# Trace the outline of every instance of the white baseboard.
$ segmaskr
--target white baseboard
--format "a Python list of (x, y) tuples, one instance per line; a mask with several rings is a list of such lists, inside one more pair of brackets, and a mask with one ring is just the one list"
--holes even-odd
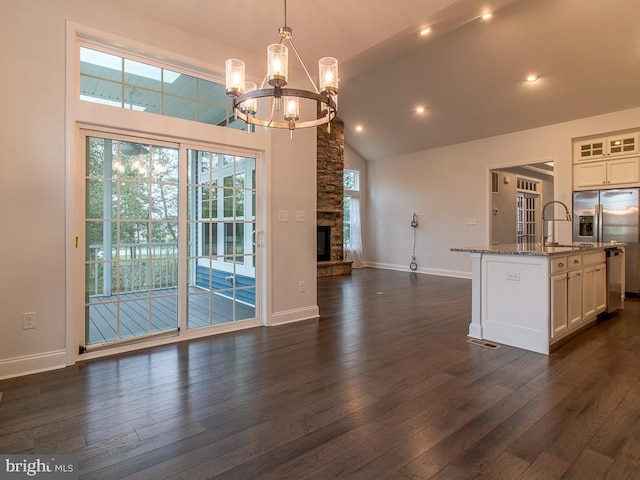
[[(418, 267), (415, 273), (425, 274), (468, 279), (472, 278), (471, 272), (467, 272), (441, 269)], [(401, 265), (381, 263), (372, 262), (368, 262), (367, 266), (371, 268), (387, 269), (390, 270), (412, 272), (408, 265)]]
[(52, 370), (66, 367), (66, 361), (67, 359), (65, 350), (58, 350), (39, 354), (22, 356), (0, 360), (0, 380)]
[(319, 306), (313, 306), (273, 313), (266, 326), (284, 325), (285, 324), (292, 323), (304, 320), (319, 318)]

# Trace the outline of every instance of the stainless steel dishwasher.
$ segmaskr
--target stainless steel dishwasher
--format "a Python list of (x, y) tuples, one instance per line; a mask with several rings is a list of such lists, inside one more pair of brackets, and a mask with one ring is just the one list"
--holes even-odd
[(623, 308), (623, 304), (622, 297), (623, 293), (622, 288), (622, 273), (623, 251), (619, 248), (607, 248), (606, 253), (607, 300), (606, 312), (610, 313)]

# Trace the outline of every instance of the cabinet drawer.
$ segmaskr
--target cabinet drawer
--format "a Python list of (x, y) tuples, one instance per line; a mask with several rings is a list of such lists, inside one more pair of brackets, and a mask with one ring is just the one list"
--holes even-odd
[(598, 264), (600, 263), (604, 263), (606, 259), (604, 251), (597, 251), (599, 252), (588, 253), (582, 255), (582, 262), (585, 266)]
[(567, 269), (568, 262), (567, 257), (555, 257), (551, 259), (551, 274), (563, 271)]
[(567, 268), (571, 269), (576, 268), (578, 268), (582, 266), (582, 255), (572, 255), (568, 257), (567, 264)]

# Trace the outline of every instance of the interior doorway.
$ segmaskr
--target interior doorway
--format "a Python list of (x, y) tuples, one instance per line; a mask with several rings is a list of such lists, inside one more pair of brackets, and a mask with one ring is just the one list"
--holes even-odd
[(541, 208), (546, 202), (554, 200), (554, 166), (552, 161), (512, 166), (497, 167), (490, 170), (489, 180), (490, 236), (490, 243), (494, 245), (501, 244), (535, 243), (539, 241), (542, 230), (541, 217)]

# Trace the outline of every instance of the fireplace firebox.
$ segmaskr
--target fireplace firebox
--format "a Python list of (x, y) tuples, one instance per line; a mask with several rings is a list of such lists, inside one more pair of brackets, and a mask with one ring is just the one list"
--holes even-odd
[(331, 260), (331, 226), (317, 226), (317, 260), (318, 262)]

